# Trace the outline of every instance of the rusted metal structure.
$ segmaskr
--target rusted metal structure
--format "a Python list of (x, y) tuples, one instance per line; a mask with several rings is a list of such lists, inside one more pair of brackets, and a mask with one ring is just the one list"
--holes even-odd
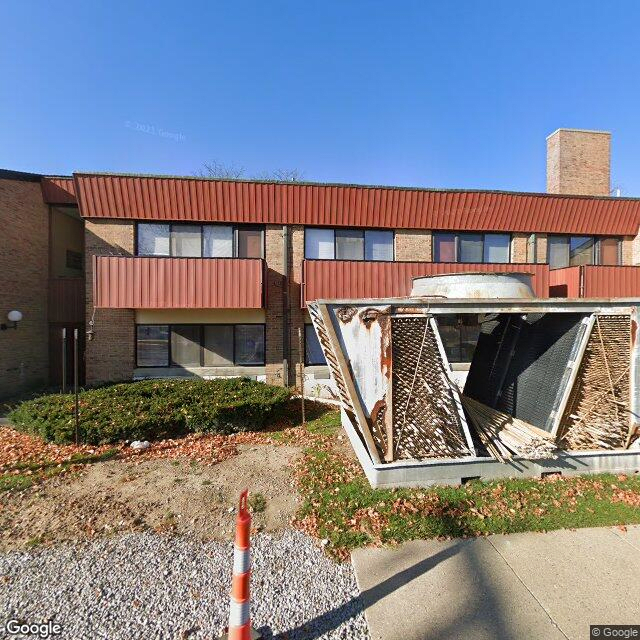
[[(554, 300), (533, 298), (524, 275), (503, 282), (503, 290), (519, 297), (502, 298), (492, 282), (483, 289), (476, 281), (492, 276), (477, 274), (428, 283), (421, 279), (415, 280), (414, 292), (429, 291), (432, 295), (382, 299), (318, 300), (309, 304), (309, 311), (341, 400), (343, 424), (372, 486), (420, 486), (438, 483), (460, 483), (469, 478), (536, 476), (551, 472), (574, 474), (605, 471), (623, 472), (640, 469), (639, 427), (640, 423), (640, 350), (636, 338), (640, 301), (629, 299), (594, 299)], [(444, 314), (478, 314), (482, 329), (464, 388), (456, 383), (439, 333), (438, 318)]]

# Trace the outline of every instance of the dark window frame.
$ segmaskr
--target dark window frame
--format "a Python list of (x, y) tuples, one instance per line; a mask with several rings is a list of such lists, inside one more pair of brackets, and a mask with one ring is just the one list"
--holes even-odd
[[(489, 232), (471, 231), (440, 230), (433, 231), (432, 252), (432, 262), (436, 262), (436, 247), (435, 236), (440, 234), (445, 235), (454, 235), (454, 247), (455, 259), (453, 263), (460, 264), (474, 264), (461, 262), (460, 257), (460, 236), (465, 235), (477, 235), (482, 236), (482, 260), (476, 264), (512, 264), (512, 252), (513, 234), (509, 232)], [(505, 262), (488, 262), (484, 260), (485, 248), (485, 242), (486, 236), (495, 236), (497, 235), (509, 237), (508, 248), (508, 260)], [(447, 263), (438, 261), (439, 264), (445, 264)]]
[[(392, 229), (375, 227), (346, 227), (339, 226), (335, 227), (320, 225), (317, 226), (307, 225), (304, 228), (303, 242), (304, 260), (327, 260), (347, 262), (376, 262), (387, 263), (396, 261), (396, 253), (395, 249), (396, 237), (396, 230)], [(306, 234), (308, 229), (323, 229), (333, 231), (333, 243), (334, 249), (333, 254), (334, 258), (308, 258), (306, 255)], [(336, 236), (335, 232), (338, 230), (347, 231), (358, 231), (362, 232), (363, 238), (363, 259), (350, 259), (336, 258), (337, 250)], [(391, 233), (392, 241), (392, 260), (366, 260), (366, 231), (381, 231)]]
[[(567, 268), (573, 266), (582, 266), (580, 265), (570, 265), (571, 252), (570, 246), (571, 238), (578, 237), (586, 237), (591, 238), (593, 242), (592, 255), (592, 262), (590, 266), (603, 266), (601, 260), (601, 251), (600, 244), (602, 240), (609, 239), (613, 239), (617, 241), (618, 248), (617, 251), (617, 264), (607, 266), (622, 266), (622, 252), (623, 236), (607, 235), (573, 234), (547, 234), (547, 250), (546, 261), (550, 269), (554, 269)], [(552, 267), (550, 261), (550, 238), (560, 238), (566, 241), (569, 251), (569, 263), (564, 267)]]
[[(150, 323), (134, 323), (134, 359), (136, 368), (153, 369), (167, 369), (180, 367), (184, 366), (174, 362), (171, 356), (172, 352), (172, 344), (173, 326), (199, 326), (199, 347), (200, 351), (199, 362), (198, 368), (225, 368), (229, 369), (233, 367), (262, 367), (266, 366), (266, 351), (267, 347), (266, 332), (266, 323), (189, 323), (185, 322), (181, 323)], [(166, 326), (168, 330), (167, 349), (167, 365), (140, 365), (138, 362), (138, 344), (137, 333), (138, 327), (144, 327), (147, 326)], [(233, 365), (204, 365), (204, 326), (229, 326), (233, 327), (232, 347), (233, 351)], [(263, 363), (251, 364), (238, 364), (236, 360), (236, 326), (258, 326), (262, 327), (262, 333), (265, 356)]]
[(307, 327), (313, 327), (313, 323), (307, 323), (305, 322), (303, 326), (304, 329), (303, 336), (304, 366), (328, 366), (326, 359), (323, 355), (324, 362), (309, 362), (307, 356), (307, 348), (306, 350), (307, 342), (306, 331)]
[[(170, 221), (158, 220), (140, 220), (136, 222), (134, 232), (134, 256), (139, 257), (178, 258), (221, 259), (211, 256), (204, 256), (204, 239), (203, 226), (217, 226), (232, 227), (233, 233), (233, 255), (229, 258), (238, 259), (264, 259), (266, 254), (266, 229), (265, 225), (255, 224), (239, 224), (219, 222), (208, 223), (192, 222), (181, 222), (175, 223)], [(139, 253), (139, 226), (143, 224), (161, 224), (169, 226), (169, 255), (165, 256), (161, 255), (143, 255)], [(201, 252), (200, 256), (178, 256), (172, 255), (172, 244), (171, 239), (174, 226), (200, 226), (200, 248)], [(242, 258), (238, 257), (238, 230), (251, 230), (260, 231), (262, 239), (261, 246), (261, 258)]]

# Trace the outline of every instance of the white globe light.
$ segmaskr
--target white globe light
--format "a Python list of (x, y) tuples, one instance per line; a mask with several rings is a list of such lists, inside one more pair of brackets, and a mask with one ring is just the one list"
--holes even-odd
[(7, 317), (9, 321), (14, 322), (18, 322), (22, 319), (23, 315), (20, 311), (15, 310), (11, 310), (13, 311), (8, 312)]

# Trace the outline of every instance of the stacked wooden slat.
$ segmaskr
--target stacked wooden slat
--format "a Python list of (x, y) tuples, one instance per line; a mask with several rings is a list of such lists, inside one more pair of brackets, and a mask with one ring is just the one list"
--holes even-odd
[(556, 458), (557, 448), (550, 434), (526, 422), (494, 409), (467, 396), (462, 395), (462, 403), (470, 422), (482, 443), (490, 454), (501, 462), (505, 462), (515, 456), (531, 460)]
[(622, 448), (629, 445), (629, 385), (631, 338), (630, 317), (625, 315), (609, 316), (598, 316), (587, 345), (558, 433), (558, 442), (564, 450), (589, 450)]

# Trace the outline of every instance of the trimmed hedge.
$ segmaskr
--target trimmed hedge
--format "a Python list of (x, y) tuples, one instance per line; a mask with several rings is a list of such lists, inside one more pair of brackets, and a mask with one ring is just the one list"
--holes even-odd
[[(96, 445), (128, 440), (152, 440), (178, 436), (190, 432), (208, 432), (227, 434), (242, 431), (259, 431), (272, 421), (282, 417), (291, 394), (289, 389), (265, 384), (244, 378), (214, 379), (150, 380), (119, 384), (83, 391), (79, 393), (80, 416), (80, 437), (83, 442)], [(75, 440), (74, 396), (70, 394), (51, 394), (20, 403), (8, 416), (10, 422), (18, 429), (58, 444), (71, 443)]]

